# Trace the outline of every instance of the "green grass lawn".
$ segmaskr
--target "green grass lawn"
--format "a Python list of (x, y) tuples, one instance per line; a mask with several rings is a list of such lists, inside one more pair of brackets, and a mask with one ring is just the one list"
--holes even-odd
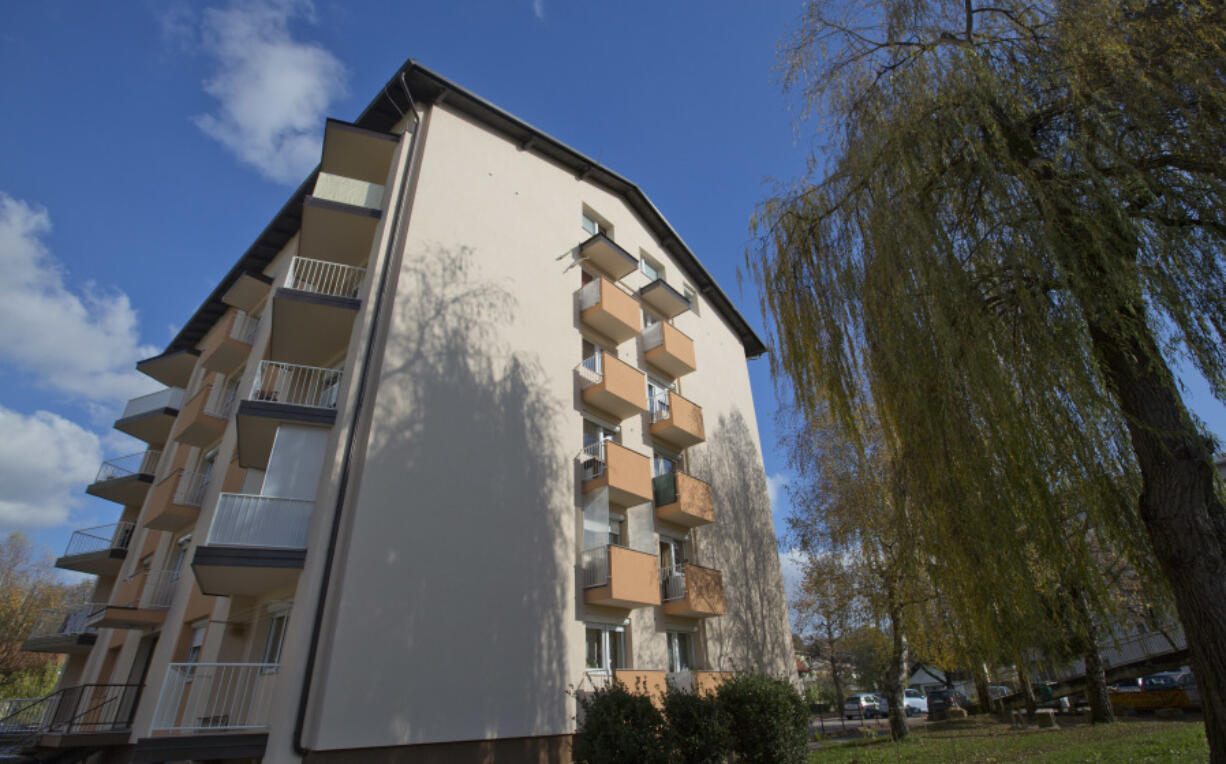
[(1012, 730), (1008, 725), (977, 719), (946, 728), (915, 729), (909, 741), (899, 744), (891, 743), (888, 738), (828, 746), (810, 754), (810, 764), (893, 762), (961, 762), (987, 764), (1024, 761), (1129, 763), (1134, 762), (1208, 762), (1208, 748), (1202, 724), (1198, 722), (1172, 721), (1124, 721), (1109, 725), (1082, 725), (1052, 730)]

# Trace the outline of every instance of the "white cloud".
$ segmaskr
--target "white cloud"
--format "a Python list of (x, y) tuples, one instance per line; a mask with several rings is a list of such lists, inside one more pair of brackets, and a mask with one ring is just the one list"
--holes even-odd
[(788, 549), (780, 551), (780, 561), (785, 591), (788, 600), (793, 601), (799, 592), (804, 577), (805, 555), (800, 549)]
[(66, 521), (71, 508), (76, 505), (82, 485), (91, 482), (96, 475), (101, 459), (99, 438), (93, 433), (51, 412), (38, 411), (28, 416), (0, 406), (0, 430), (4, 435), (0, 440), (0, 528), (39, 528), (57, 525)]
[(767, 476), (766, 480), (769, 500), (772, 510), (772, 515), (779, 516), (780, 507), (779, 500), (784, 496), (782, 489), (788, 484), (790, 480), (789, 476), (784, 473), (777, 473)]
[(532, 6), (535, 17), (539, 20), (544, 20), (545, 17), (544, 0), (533, 0)]
[(323, 120), (331, 101), (345, 92), (345, 69), (341, 61), (320, 45), (293, 40), (288, 26), (291, 19), (299, 18), (313, 22), (313, 8), (309, 0), (261, 0), (204, 10), (202, 35), (204, 47), (217, 61), (221, 69), (203, 84), (205, 91), (219, 101), (218, 112), (195, 117), (196, 126), (270, 180), (288, 184), (298, 183), (319, 161)]
[(0, 318), (0, 358), (17, 369), (37, 377), (39, 384), (90, 402), (110, 405), (150, 390), (154, 383), (135, 372), (134, 362), (157, 353), (156, 347), (140, 345), (137, 316), (126, 294), (87, 283), (77, 291), (70, 290), (65, 281), (65, 271), (42, 241), (52, 231), (49, 211), (0, 192)]

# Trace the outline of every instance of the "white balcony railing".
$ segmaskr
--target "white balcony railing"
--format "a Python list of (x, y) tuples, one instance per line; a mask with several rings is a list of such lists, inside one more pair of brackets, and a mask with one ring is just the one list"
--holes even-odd
[(112, 549), (127, 549), (136, 525), (132, 522), (119, 522), (117, 523), (78, 530), (73, 533), (65, 550), (64, 557), (106, 551)]
[(279, 668), (276, 663), (170, 663), (157, 702), (152, 727), (154, 731), (191, 733), (205, 731), (261, 730), (268, 727), (270, 708)]
[(365, 268), (300, 257), (293, 257), (286, 283), (288, 288), (330, 296), (356, 299), (359, 295), (362, 282), (366, 272)]
[(605, 440), (586, 445), (580, 453), (579, 458), (585, 481), (595, 479), (603, 475), (606, 467), (606, 459)]
[(31, 639), (36, 638), (63, 635), (72, 636), (95, 632), (96, 628), (85, 625), (89, 616), (105, 608), (105, 603), (86, 603), (71, 608), (53, 609), (45, 609), (40, 612), (36, 619), (29, 635)]
[(233, 412), (236, 402), (238, 389), (237, 384), (213, 384), (202, 411), (207, 415), (221, 419), (228, 419)]
[(159, 410), (164, 408), (179, 409), (183, 403), (184, 389), (175, 387), (171, 387), (132, 399), (127, 404), (120, 418), (122, 419)]
[(657, 347), (663, 343), (663, 322), (656, 322), (643, 330), (642, 334), (644, 351)]
[(216, 511), (209, 529), (208, 545), (216, 545), (295, 549), (306, 549), (310, 519), (314, 506), (314, 501), (245, 494), (222, 493), (219, 497)]
[(601, 382), (603, 378), (603, 352), (597, 352), (594, 354), (584, 359), (575, 369), (579, 376), (581, 388), (586, 388)]
[(685, 597), (685, 578), (683, 566), (678, 565), (674, 566), (665, 566), (660, 569), (661, 595), (664, 602), (680, 600)]
[(292, 405), (331, 409), (336, 409), (339, 386), (342, 375), (342, 369), (331, 369), (272, 361), (261, 361), (249, 397), (252, 401), (275, 402)]
[(597, 278), (583, 285), (580, 290), (580, 310), (583, 311), (595, 306), (600, 302), (601, 292), (601, 281)]
[(608, 583), (609, 575), (609, 551), (607, 545), (584, 550), (581, 555), (581, 564), (583, 587), (588, 588), (603, 586)]
[(252, 345), (259, 323), (259, 319), (250, 315), (244, 311), (237, 311), (230, 328), (229, 337), (244, 344)]
[(103, 462), (98, 472), (94, 482), (101, 482), (137, 474), (154, 474), (162, 452), (153, 448), (145, 451), (111, 459)]
[(183, 470), (180, 475), (173, 499), (174, 504), (182, 506), (200, 507), (211, 478), (211, 471), (199, 471)]

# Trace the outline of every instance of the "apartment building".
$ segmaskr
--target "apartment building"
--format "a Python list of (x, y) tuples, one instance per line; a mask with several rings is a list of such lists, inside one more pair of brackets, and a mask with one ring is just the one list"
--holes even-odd
[(106, 462), (88, 492), (118, 505), (116, 523), (75, 533), (58, 566), (98, 576), (92, 603), (71, 612), (44, 613), (24, 648), (69, 655), (57, 694), (13, 709), (0, 728), (9, 747), (98, 755), (104, 760), (567, 761), (579, 694), (615, 678), (656, 693), (669, 681), (702, 691), (738, 669), (791, 675), (791, 643), (746, 363), (765, 349), (733, 304), (644, 194), (626, 179), (410, 60), (353, 123), (328, 120), (320, 163), (162, 353), (137, 365), (166, 389), (130, 402), (115, 427), (149, 444), (147, 452)]

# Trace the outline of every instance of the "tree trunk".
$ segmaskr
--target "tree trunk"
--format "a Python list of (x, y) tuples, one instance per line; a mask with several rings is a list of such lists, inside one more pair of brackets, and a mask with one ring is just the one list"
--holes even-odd
[(1020, 661), (1015, 665), (1018, 676), (1018, 679), (1028, 718), (1032, 719), (1036, 716), (1037, 710), (1037, 701), (1030, 675), (1024, 662)]
[(980, 662), (976, 662), (972, 672), (974, 682), (976, 689), (977, 701), (980, 713), (990, 713), (991, 709), (991, 697), (989, 687), (988, 669), (986, 663)]
[(891, 659), (885, 682), (886, 697), (889, 704), (889, 719), (892, 739), (896, 741), (906, 738), (909, 733), (909, 728), (906, 715), (905, 694), (909, 660), (909, 649), (904, 629), (901, 609), (892, 609), (890, 615), (892, 638)]
[(1115, 719), (1106, 682), (1104, 668), (1097, 644), (1090, 642), (1085, 652), (1084, 660), (1086, 675), (1086, 694), (1090, 708), (1090, 720), (1092, 724), (1115, 722)]
[(1199, 687), (1211, 763), (1226, 764), (1226, 509), (1215, 493), (1215, 468), (1209, 443), (1202, 438), (1184, 406), (1169, 368), (1158, 360), (1162, 357), (1149, 327), (1143, 306), (1138, 303), (1121, 309), (1112, 327), (1088, 310), (1087, 319), (1094, 350), (1124, 414), (1143, 480), (1139, 509), (1154, 553), (1168, 580), (1189, 645), (1192, 667)]

